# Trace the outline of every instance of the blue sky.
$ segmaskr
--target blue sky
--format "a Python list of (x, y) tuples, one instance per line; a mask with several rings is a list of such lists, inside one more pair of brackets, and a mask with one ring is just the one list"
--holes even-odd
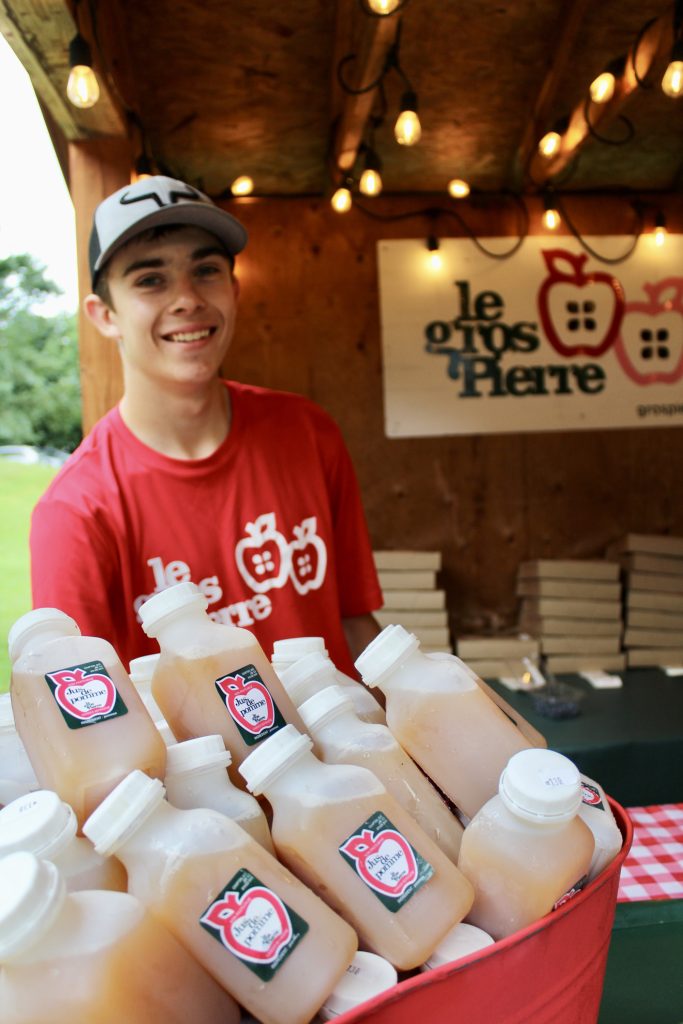
[[(65, 294), (54, 306), (71, 312), (77, 308), (77, 285), (75, 231), (73, 206), (28, 76), (4, 38), (0, 33), (0, 95), (4, 98), (0, 107), (0, 137), (3, 141), (0, 163), (0, 258), (23, 252), (29, 252), (46, 266), (48, 276), (58, 284)], [(41, 311), (52, 311), (43, 306)]]

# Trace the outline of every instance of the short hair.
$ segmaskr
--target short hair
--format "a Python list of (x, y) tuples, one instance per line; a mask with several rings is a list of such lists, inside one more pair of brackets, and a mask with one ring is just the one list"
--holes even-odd
[[(180, 224), (164, 224), (144, 230), (121, 245), (103, 265), (98, 273), (96, 282), (94, 286), (94, 292), (110, 309), (114, 309), (108, 279), (108, 275), (112, 257), (116, 255), (137, 242), (151, 242), (187, 229), (193, 225), (178, 223)], [(216, 238), (216, 242), (230, 264), (231, 272), (234, 268), (235, 262), (235, 256), (228, 252), (220, 239)]]

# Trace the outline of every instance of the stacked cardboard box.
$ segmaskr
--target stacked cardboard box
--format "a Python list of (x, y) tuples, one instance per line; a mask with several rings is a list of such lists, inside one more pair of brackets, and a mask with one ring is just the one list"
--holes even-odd
[(553, 672), (576, 672), (592, 670), (622, 670), (625, 666), (625, 658), (621, 650), (621, 598), (618, 566), (608, 561), (598, 560), (561, 560), (549, 559), (523, 562), (518, 569), (517, 594), (522, 600), (518, 627), (538, 639), (546, 668)]
[(457, 654), (466, 664), (482, 678), (494, 678), (520, 680), (529, 672), (522, 659), (529, 658), (534, 664), (538, 664), (540, 651), (538, 641), (531, 637), (523, 635), (512, 636), (462, 636), (457, 639)]
[(683, 666), (683, 537), (668, 537), (656, 535), (627, 534), (608, 549), (607, 556), (617, 562), (622, 571), (624, 582), (624, 614), (625, 624), (624, 643), (628, 666), (633, 667), (657, 665), (672, 666)]
[(452, 651), (448, 621), (445, 592), (437, 587), (437, 576), (442, 564), (441, 553), (437, 551), (416, 551), (389, 550), (373, 552), (384, 597), (383, 609), (374, 615), (380, 625), (400, 624), (419, 639), (423, 651)]

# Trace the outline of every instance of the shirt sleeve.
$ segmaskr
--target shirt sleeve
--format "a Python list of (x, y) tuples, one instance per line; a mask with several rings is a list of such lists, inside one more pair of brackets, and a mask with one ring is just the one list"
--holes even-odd
[(323, 429), (318, 429), (318, 436), (325, 446), (325, 463), (333, 517), (335, 556), (341, 614), (343, 618), (368, 614), (382, 607), (383, 598), (374, 561), (370, 539), (359, 486), (350, 455), (337, 424), (327, 417)]
[(80, 513), (70, 504), (57, 500), (41, 500), (33, 511), (30, 534), (31, 580), (33, 607), (56, 607), (73, 618), (83, 634), (111, 639), (112, 634), (112, 618), (111, 597), (116, 559), (110, 544), (93, 518)]

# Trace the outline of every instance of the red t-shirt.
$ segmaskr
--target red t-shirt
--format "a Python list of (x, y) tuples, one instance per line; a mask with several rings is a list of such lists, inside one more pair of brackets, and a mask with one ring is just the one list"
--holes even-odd
[(76, 620), (84, 634), (100, 636), (112, 642), (124, 662), (159, 649), (157, 643), (144, 635), (136, 611), (149, 595), (174, 583), (190, 579), (201, 587), (209, 601), (209, 612), (215, 619), (254, 631), (269, 658), (274, 640), (301, 635), (323, 635), (331, 658), (346, 673), (353, 670), (340, 619), (368, 613), (382, 606), (382, 600), (354, 471), (338, 427), (322, 409), (301, 396), (228, 382), (232, 407), (231, 431), (222, 445), (208, 459), (178, 460), (151, 450), (129, 431), (116, 408), (108, 412), (61, 469), (33, 511), (30, 540), (34, 607), (58, 607)]

